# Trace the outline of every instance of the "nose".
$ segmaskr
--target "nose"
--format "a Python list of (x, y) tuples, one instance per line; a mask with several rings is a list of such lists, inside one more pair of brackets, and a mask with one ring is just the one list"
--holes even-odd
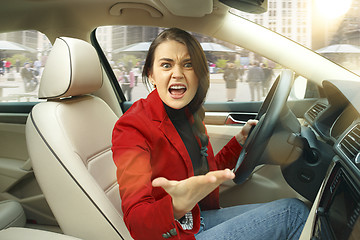
[(182, 79), (184, 76), (183, 68), (178, 64), (176, 64), (173, 69), (172, 77), (176, 79)]

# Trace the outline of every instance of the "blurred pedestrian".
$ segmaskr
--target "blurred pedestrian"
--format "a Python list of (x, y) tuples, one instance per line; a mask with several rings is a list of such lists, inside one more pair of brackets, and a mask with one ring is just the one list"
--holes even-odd
[(26, 92), (31, 92), (35, 90), (38, 84), (38, 81), (34, 74), (34, 69), (32, 69), (30, 63), (26, 62), (21, 70), (21, 76), (24, 82), (25, 93)]
[(250, 91), (251, 101), (260, 101), (261, 93), (261, 86), (262, 82), (264, 79), (264, 74), (263, 69), (259, 66), (259, 62), (253, 62), (249, 68), (247, 77), (247, 81), (249, 85)]
[(242, 82), (244, 81), (245, 74), (245, 70), (244, 66), (240, 65), (240, 67), (238, 69), (239, 77), (239, 81)]
[(10, 71), (12, 63), (10, 61), (6, 60), (5, 63), (6, 72), (9, 73), (10, 73)]
[(5, 71), (5, 61), (3, 58), (0, 62), (0, 74), (3, 75), (4, 75)]
[(140, 62), (137, 62), (133, 68), (132, 67), (133, 74), (134, 72), (135, 82), (135, 86), (137, 86), (139, 77), (141, 76), (141, 71)]
[(19, 73), (20, 71), (20, 66), (21, 64), (19, 59), (16, 59), (15, 68), (16, 66), (16, 72)]
[(227, 92), (227, 101), (229, 102), (233, 102), (235, 99), (236, 95), (237, 81), (238, 77), (239, 77), (237, 68), (236, 68), (234, 63), (228, 63), (223, 75), (224, 80), (225, 80)]
[(132, 90), (135, 84), (135, 77), (134, 73), (131, 69), (127, 68), (123, 68), (122, 75), (120, 78), (121, 87), (123, 91), (123, 94), (127, 96), (127, 101), (131, 101), (132, 99)]
[(42, 65), (42, 64), (40, 60), (36, 59), (34, 62), (34, 69), (35, 71), (34, 73), (37, 77), (40, 73), (40, 69)]
[(264, 80), (262, 82), (262, 89), (263, 97), (264, 97), (268, 94), (271, 83), (272, 78), (274, 74), (272, 68), (268, 67), (263, 63), (261, 63), (261, 68), (263, 69), (264, 75)]

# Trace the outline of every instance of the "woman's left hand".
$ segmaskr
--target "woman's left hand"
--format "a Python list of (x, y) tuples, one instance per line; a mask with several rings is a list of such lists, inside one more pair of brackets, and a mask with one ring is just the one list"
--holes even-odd
[(235, 136), (238, 142), (242, 145), (244, 144), (252, 127), (256, 125), (258, 122), (258, 120), (254, 120), (250, 119), (251, 120), (248, 120), (246, 124), (242, 127), (241, 131)]

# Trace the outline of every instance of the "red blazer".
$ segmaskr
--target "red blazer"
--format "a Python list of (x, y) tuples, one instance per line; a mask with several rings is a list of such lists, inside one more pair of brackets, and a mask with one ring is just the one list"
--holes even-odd
[[(178, 234), (170, 239), (195, 239), (194, 235), (199, 231), (200, 223), (200, 210), (198, 204), (192, 209), (193, 221), (193, 230), (183, 230), (181, 226), (174, 218), (171, 197), (161, 188), (152, 187), (151, 181), (158, 177), (164, 177), (170, 180), (183, 180), (194, 175), (191, 159), (181, 138), (167, 115), (162, 102), (155, 89), (146, 99), (142, 99), (134, 103), (132, 107), (118, 120), (113, 130), (112, 147), (114, 161), (117, 167), (117, 175), (125, 223), (133, 238), (137, 240), (143, 239), (150, 240), (163, 239), (163, 234), (175, 228)], [(234, 137), (229, 142), (215, 157), (210, 142), (208, 146), (208, 161), (210, 170), (233, 168), (241, 151), (241, 147)], [(203, 210), (215, 209), (219, 208), (219, 190), (217, 189), (202, 200)]]

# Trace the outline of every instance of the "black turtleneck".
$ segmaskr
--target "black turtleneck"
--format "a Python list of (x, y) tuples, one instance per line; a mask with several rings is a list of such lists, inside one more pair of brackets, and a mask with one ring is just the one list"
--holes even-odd
[(186, 148), (191, 159), (194, 171), (194, 175), (205, 174), (199, 172), (202, 166), (200, 148), (199, 144), (193, 132), (190, 124), (185, 112), (185, 108), (179, 109), (174, 109), (164, 104), (167, 113), (170, 119), (180, 136)]

